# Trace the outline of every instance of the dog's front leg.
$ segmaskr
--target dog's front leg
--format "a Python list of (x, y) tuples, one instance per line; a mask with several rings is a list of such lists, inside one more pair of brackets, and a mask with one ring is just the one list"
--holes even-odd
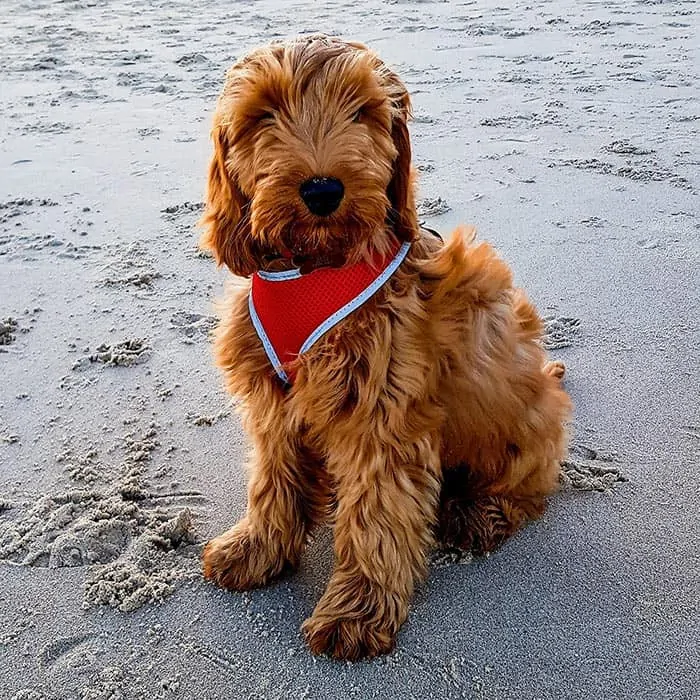
[(203, 553), (204, 576), (223, 587), (235, 590), (246, 590), (264, 585), (281, 573), (284, 568), (296, 566), (305, 543), (308, 531), (318, 516), (324, 496), (322, 486), (310, 476), (322, 472), (322, 468), (314, 463), (314, 458), (305, 450), (297, 446), (291, 436), (281, 429), (272, 435), (269, 428), (265, 433), (252, 433), (255, 445), (248, 486), (248, 504), (246, 516), (236, 525), (207, 544)]
[(303, 632), (312, 651), (351, 660), (387, 653), (392, 649), (398, 629), (406, 618), (415, 583), (425, 572), (427, 550), (430, 546), (439, 490), (439, 457), (432, 440), (426, 437), (412, 444), (403, 444), (398, 440), (388, 446), (380, 437), (364, 433), (355, 440), (347, 440), (332, 453), (334, 461), (328, 465), (336, 484), (337, 510), (334, 528), (335, 568), (327, 588), (312, 615), (303, 625)]

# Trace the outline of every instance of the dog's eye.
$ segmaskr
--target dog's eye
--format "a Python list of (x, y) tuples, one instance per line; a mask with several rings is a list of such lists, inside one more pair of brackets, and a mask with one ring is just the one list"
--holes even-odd
[(352, 122), (356, 122), (354, 123), (360, 122), (363, 115), (363, 109), (358, 109), (352, 116)]
[(269, 122), (274, 121), (275, 117), (275, 113), (270, 110), (266, 110), (266, 111), (259, 113), (256, 120), (260, 123), (265, 122)]

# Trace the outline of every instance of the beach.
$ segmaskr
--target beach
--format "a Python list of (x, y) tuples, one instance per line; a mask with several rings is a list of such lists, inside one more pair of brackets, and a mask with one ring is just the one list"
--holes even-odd
[[(700, 200), (698, 11), (692, 0), (585, 2), (293, 2), (4, 0), (0, 22), (0, 419), (0, 698), (16, 700), (415, 698), (692, 700), (700, 697), (700, 493), (697, 463), (700, 456)], [(298, 630), (325, 588), (333, 562), (330, 530), (316, 531), (298, 570), (267, 588), (242, 594), (219, 590), (201, 578), (201, 546), (245, 513), (248, 442), (212, 359), (211, 334), (229, 275), (196, 247), (211, 146), (208, 130), (227, 67), (252, 48), (278, 38), (319, 31), (361, 41), (375, 49), (406, 83), (413, 100), (412, 140), (422, 221), (445, 234), (464, 222), (498, 249), (544, 318), (550, 355), (567, 363), (565, 386), (575, 405), (570, 454), (546, 513), (488, 557), (436, 551), (391, 655), (350, 664), (311, 656)]]

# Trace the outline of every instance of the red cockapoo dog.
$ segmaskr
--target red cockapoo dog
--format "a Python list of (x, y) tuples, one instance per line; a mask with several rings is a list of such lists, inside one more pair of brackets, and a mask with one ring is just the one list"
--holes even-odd
[(475, 243), (473, 232), (459, 228), (446, 244), (418, 225), (408, 128), (410, 98), (400, 79), (363, 44), (317, 35), (274, 44), (250, 53), (231, 68), (215, 113), (202, 246), (248, 283), (230, 294), (216, 335), (215, 354), (230, 393), (239, 399), (244, 423), (254, 445), (245, 519), (206, 545), (203, 555), (204, 575), (227, 589), (242, 590), (262, 586), (299, 561), (311, 529), (321, 522), (333, 523), (335, 566), (326, 590), (302, 630), (312, 651), (348, 660), (388, 653), (407, 614), (415, 584), (425, 574), (427, 553), (435, 542), (486, 553), (544, 509), (546, 497), (555, 489), (566, 448), (570, 401), (560, 384), (564, 365), (546, 360), (540, 318), (522, 291), (513, 286), (511, 271), (487, 243)]

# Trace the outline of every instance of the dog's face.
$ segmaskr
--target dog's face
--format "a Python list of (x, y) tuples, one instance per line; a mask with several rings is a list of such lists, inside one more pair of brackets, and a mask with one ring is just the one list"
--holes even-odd
[(278, 254), (342, 261), (373, 248), (386, 248), (392, 235), (401, 241), (414, 237), (417, 227), (411, 177), (411, 155), (407, 126), (410, 104), (405, 87), (377, 56), (360, 44), (312, 35), (254, 51), (232, 67), (218, 103), (212, 132), (215, 150), (210, 169), (202, 244), (235, 273), (245, 277), (261, 267), (266, 256)]

